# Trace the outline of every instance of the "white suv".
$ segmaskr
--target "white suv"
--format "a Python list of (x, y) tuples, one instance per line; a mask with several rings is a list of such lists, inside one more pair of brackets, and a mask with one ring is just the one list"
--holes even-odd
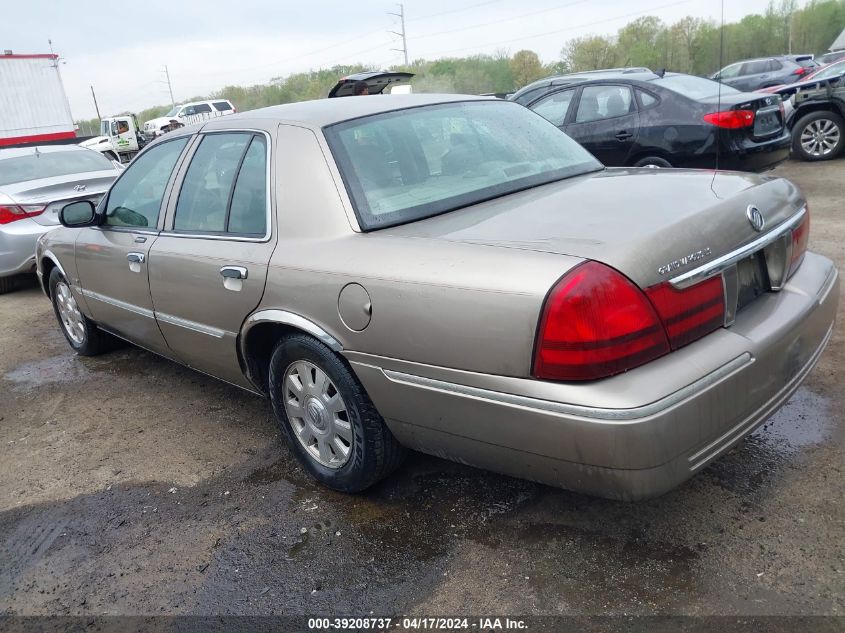
[(236, 113), (236, 109), (229, 100), (222, 99), (192, 102), (176, 106), (163, 116), (144, 122), (143, 133), (148, 137), (159, 136), (173, 128), (173, 120), (182, 125), (186, 125), (217, 117)]

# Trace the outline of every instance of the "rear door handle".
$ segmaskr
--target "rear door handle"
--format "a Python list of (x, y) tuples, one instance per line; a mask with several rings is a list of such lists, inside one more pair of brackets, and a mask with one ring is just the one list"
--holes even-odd
[(623, 130), (624, 131), (619, 131), (615, 136), (616, 140), (623, 141), (633, 137), (633, 134)]
[(224, 278), (244, 280), (248, 278), (248, 269), (240, 266), (225, 266), (220, 269), (220, 273)]
[(142, 253), (135, 252), (131, 252), (127, 254), (127, 260), (131, 263), (136, 263), (140, 264), (145, 262), (145, 255)]

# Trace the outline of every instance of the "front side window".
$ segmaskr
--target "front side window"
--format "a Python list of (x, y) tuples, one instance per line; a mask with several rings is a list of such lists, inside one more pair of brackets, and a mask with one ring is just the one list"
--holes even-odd
[(109, 194), (106, 208), (104, 224), (110, 226), (148, 228), (156, 227), (164, 193), (175, 164), (188, 141), (187, 136), (152, 147), (138, 156), (115, 183)]
[(631, 90), (626, 86), (590, 86), (584, 87), (580, 98), (575, 120), (576, 123), (587, 122), (616, 117), (630, 113), (632, 100)]
[(719, 74), (719, 79), (726, 79), (733, 78), (739, 76), (742, 64), (734, 64), (729, 66), (722, 70)]
[(174, 222), (174, 230), (190, 232), (251, 234), (263, 235), (266, 228), (266, 145), (263, 138), (249, 133), (206, 134), (192, 159), (179, 193)]
[(562, 126), (565, 121), (575, 90), (572, 89), (554, 93), (542, 99), (531, 106), (531, 109), (545, 118), (556, 126)]
[(543, 118), (515, 103), (506, 101), (477, 101), (452, 103), (412, 108), (364, 117), (328, 126), (324, 131), (356, 211), (361, 228), (370, 230), (418, 220), (521, 190), (580, 174), (603, 169), (601, 165), (583, 148)]

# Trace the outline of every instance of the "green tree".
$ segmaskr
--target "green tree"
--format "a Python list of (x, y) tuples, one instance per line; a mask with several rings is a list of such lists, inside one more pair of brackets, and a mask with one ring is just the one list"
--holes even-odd
[(534, 51), (528, 50), (521, 50), (514, 54), (510, 62), (510, 68), (516, 88), (526, 85), (544, 76), (545, 72), (539, 57)]
[(613, 67), (617, 65), (617, 53), (615, 45), (609, 38), (594, 35), (576, 38), (567, 42), (561, 53), (563, 61), (572, 72), (578, 72)]

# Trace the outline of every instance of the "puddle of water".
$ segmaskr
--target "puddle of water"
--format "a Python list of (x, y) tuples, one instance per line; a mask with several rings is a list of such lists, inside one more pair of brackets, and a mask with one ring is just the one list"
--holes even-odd
[(38, 361), (22, 364), (5, 374), (4, 378), (14, 384), (17, 389), (24, 390), (31, 390), (45, 385), (74, 382), (85, 378), (89, 375), (89, 371), (79, 360), (77, 356), (57, 356)]
[(829, 414), (829, 403), (826, 398), (814, 393), (805, 387), (801, 387), (796, 392), (782, 409), (781, 409), (752, 435), (784, 453), (793, 453), (805, 447), (821, 444), (832, 436), (834, 428), (833, 420)]

